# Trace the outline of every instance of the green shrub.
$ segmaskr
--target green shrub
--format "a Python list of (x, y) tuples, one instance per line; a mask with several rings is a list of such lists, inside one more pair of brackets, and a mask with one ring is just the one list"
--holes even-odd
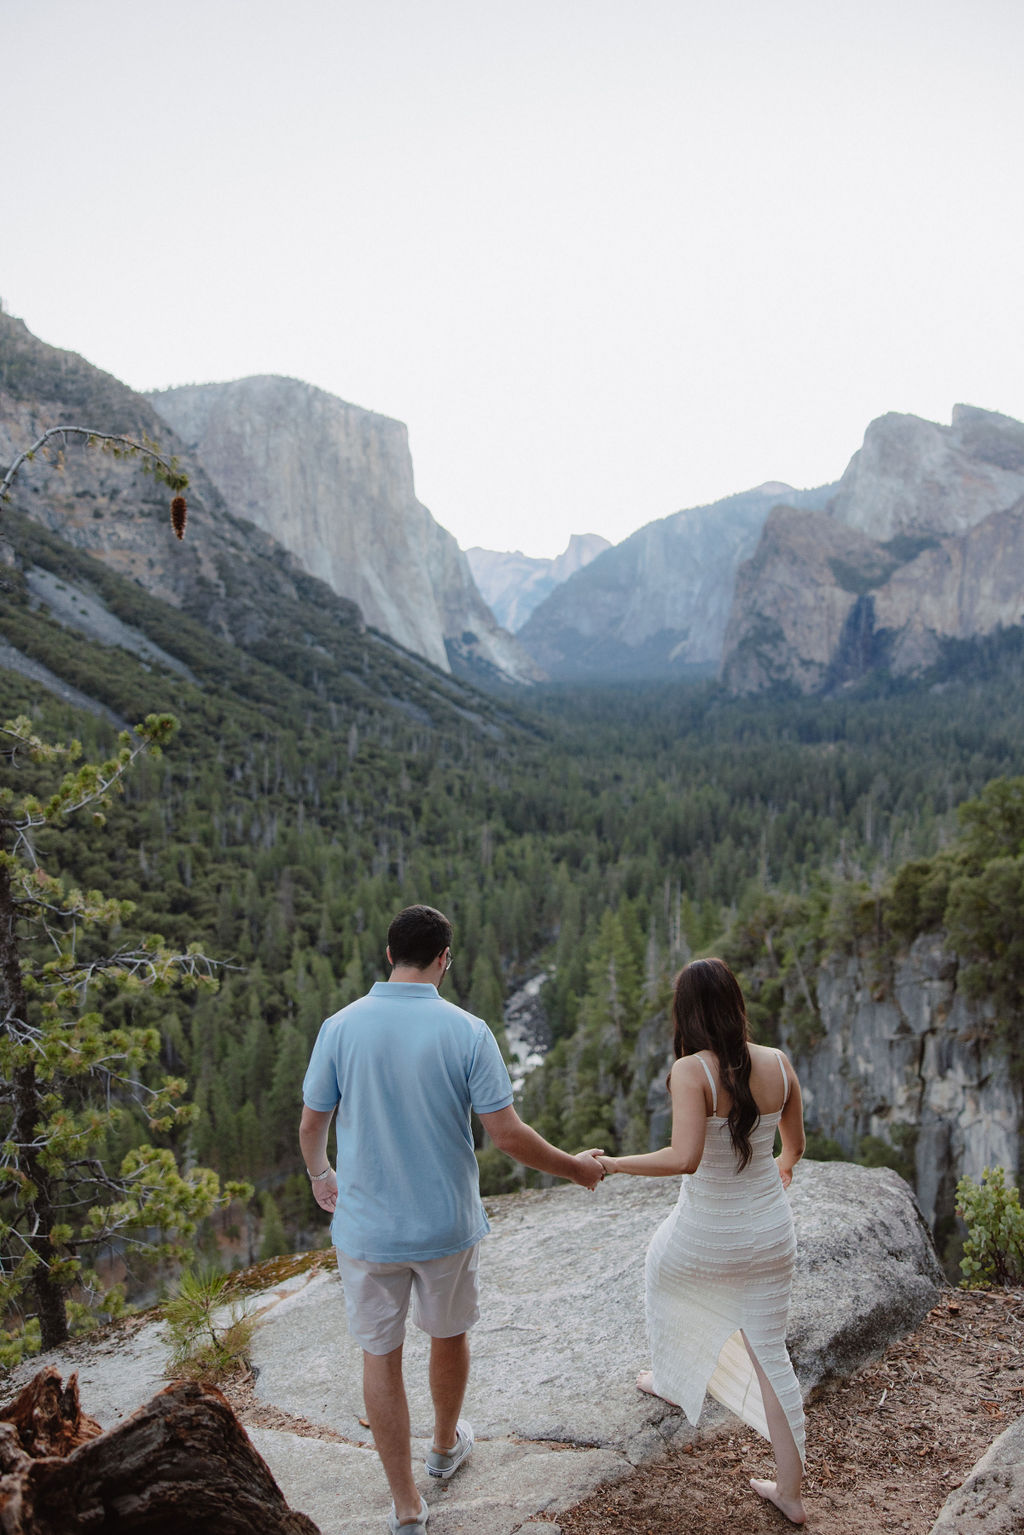
[(186, 1272), (180, 1278), (178, 1294), (162, 1307), (172, 1347), (167, 1374), (213, 1383), (223, 1379), (241, 1365), (246, 1364), (255, 1321), (237, 1306), (228, 1306), (226, 1300), (227, 1274)]
[(957, 1185), (957, 1212), (969, 1228), (960, 1266), (965, 1277), (961, 1282), (963, 1288), (982, 1288), (992, 1285), (1024, 1284), (1024, 1216), (1017, 1188), (1007, 1184), (1004, 1168), (984, 1168), (980, 1185), (965, 1175)]

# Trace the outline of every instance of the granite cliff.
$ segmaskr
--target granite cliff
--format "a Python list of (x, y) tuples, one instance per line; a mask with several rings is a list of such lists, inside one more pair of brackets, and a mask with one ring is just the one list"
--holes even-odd
[(1010, 417), (961, 404), (954, 406), (949, 427), (910, 415), (889, 413), (869, 424), (862, 448), (854, 454), (828, 510), (839, 521), (883, 543), (902, 537), (929, 537), (962, 534), (993, 512), (1003, 509), (1024, 495), (1024, 426)]
[(507, 632), (499, 628), (475, 585), (467, 560), (454, 540), (416, 498), (406, 428), (402, 423), (346, 403), (315, 387), (288, 378), (267, 376), (155, 392), (147, 398), (202, 463), (233, 513), (256, 524), (290, 552), (302, 567), (358, 606), (366, 622), (444, 670), (525, 683), (537, 679), (538, 670)]
[(887, 415), (872, 423), (826, 510), (810, 513), (779, 506), (766, 520), (756, 552), (739, 570), (723, 646), (722, 678), (731, 691), (750, 694), (775, 685), (795, 686), (804, 693), (834, 689), (879, 668), (901, 675), (919, 673), (939, 659), (945, 641), (975, 639), (1024, 622), (1024, 425), (998, 414), (957, 405), (949, 428), (907, 416)]
[(861, 1138), (870, 1135), (906, 1151), (913, 1163), (915, 1188), (924, 1217), (940, 1241), (952, 1228), (957, 1180), (965, 1174), (977, 1180), (986, 1166), (1002, 1166), (1014, 1183), (1020, 1172), (1020, 1137), (1024, 1122), (1024, 1091), (1005, 1049), (997, 1040), (992, 1004), (968, 1000), (958, 984), (958, 961), (937, 933), (920, 936), (908, 949), (888, 958), (876, 951), (828, 958), (819, 971), (813, 993), (820, 1024), (812, 1039), (783, 1032), (782, 1044), (791, 1052), (804, 1088), (807, 1123), (852, 1154)]
[(806, 507), (823, 507), (833, 487), (802, 491), (774, 482), (702, 507), (685, 510), (649, 524), (598, 557), (563, 584), (535, 609), (517, 637), (550, 677), (569, 679), (676, 677), (713, 671), (719, 663), (738, 565), (753, 552), (769, 509), (784, 500)]
[(513, 633), (521, 628), (535, 608), (558, 586), (612, 545), (599, 534), (572, 534), (565, 550), (553, 560), (528, 556), (520, 552), (499, 552), (473, 546), (465, 552), (476, 583), (500, 624)]

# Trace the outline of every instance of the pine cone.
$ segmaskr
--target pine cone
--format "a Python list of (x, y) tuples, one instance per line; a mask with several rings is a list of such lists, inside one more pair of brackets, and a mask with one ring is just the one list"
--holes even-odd
[(187, 518), (187, 505), (184, 496), (178, 495), (173, 498), (171, 505), (171, 521), (174, 532), (179, 541), (183, 540), (184, 536)]

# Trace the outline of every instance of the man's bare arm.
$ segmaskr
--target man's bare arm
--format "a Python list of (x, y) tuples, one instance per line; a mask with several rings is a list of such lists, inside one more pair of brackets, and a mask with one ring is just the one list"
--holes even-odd
[[(337, 1202), (337, 1178), (328, 1160), (327, 1149), (328, 1132), (335, 1111), (317, 1111), (304, 1106), (300, 1123), (299, 1142), (315, 1199), (320, 1207), (329, 1212), (333, 1212)], [(328, 1173), (326, 1177), (316, 1177), (326, 1169)]]
[(504, 1109), (479, 1116), (483, 1126), (498, 1149), (527, 1166), (574, 1182), (592, 1191), (602, 1179), (603, 1169), (594, 1156), (599, 1148), (582, 1152), (574, 1156), (558, 1149), (521, 1120), (512, 1105)]

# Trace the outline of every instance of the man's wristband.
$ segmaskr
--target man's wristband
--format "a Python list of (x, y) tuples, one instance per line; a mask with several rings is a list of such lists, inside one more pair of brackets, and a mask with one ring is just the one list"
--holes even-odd
[(311, 1183), (316, 1183), (326, 1178), (333, 1169), (329, 1166), (321, 1172), (315, 1175), (311, 1174), (307, 1168), (307, 1173), (310, 1179)]

